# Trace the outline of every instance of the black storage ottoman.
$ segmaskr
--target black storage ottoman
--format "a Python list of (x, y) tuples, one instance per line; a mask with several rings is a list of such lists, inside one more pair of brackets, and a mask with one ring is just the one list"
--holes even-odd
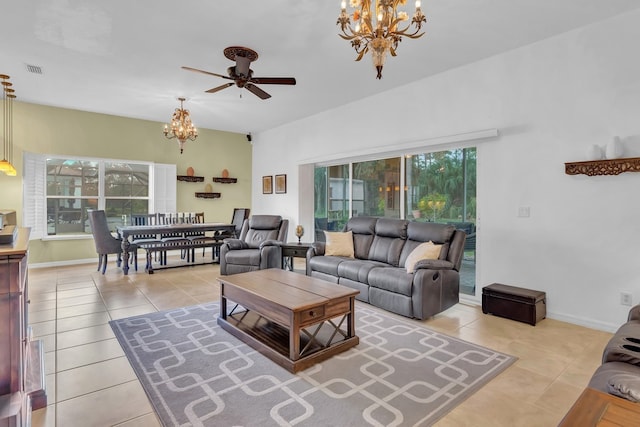
[(522, 288), (496, 283), (483, 287), (482, 294), (482, 308), (483, 312), (533, 325), (546, 317), (546, 292)]

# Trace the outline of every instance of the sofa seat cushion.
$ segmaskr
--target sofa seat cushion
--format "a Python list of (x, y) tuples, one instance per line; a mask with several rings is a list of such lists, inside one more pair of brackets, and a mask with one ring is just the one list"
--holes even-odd
[(407, 273), (406, 268), (392, 267), (377, 267), (370, 270), (368, 278), (369, 286), (389, 291), (395, 293), (407, 296), (412, 296), (413, 282), (414, 275)]
[(362, 283), (368, 284), (368, 276), (370, 271), (375, 267), (389, 267), (385, 263), (367, 260), (346, 260), (338, 265), (338, 277), (345, 278)]
[(261, 253), (260, 249), (242, 249), (238, 250), (234, 250), (226, 252), (226, 263), (229, 264), (245, 265), (256, 266), (260, 266)]
[(338, 271), (338, 266), (347, 260), (352, 260), (352, 258), (332, 256), (314, 256), (309, 261), (309, 265), (312, 271), (315, 271), (331, 275), (339, 278)]

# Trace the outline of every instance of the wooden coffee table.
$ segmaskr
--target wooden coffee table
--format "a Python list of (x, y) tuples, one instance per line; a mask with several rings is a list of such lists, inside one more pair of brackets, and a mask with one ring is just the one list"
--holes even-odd
[(291, 372), (297, 372), (358, 344), (360, 339), (355, 335), (355, 297), (360, 291), (303, 275), (279, 269), (268, 269), (219, 277), (221, 288), (221, 312), (217, 322), (221, 327)]

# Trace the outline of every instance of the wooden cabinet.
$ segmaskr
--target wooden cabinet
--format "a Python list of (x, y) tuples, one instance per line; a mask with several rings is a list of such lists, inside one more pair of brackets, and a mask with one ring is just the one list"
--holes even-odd
[(0, 245), (0, 427), (19, 426), (28, 426), (30, 422), (30, 410), (46, 406), (45, 375), (43, 363), (43, 348), (41, 340), (33, 341), (28, 324), (28, 247), (29, 229), (20, 228), (13, 244)]

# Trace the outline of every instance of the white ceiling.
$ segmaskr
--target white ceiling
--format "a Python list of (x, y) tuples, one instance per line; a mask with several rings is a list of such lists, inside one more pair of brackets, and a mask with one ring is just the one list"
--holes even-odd
[[(376, 80), (370, 56), (357, 63), (350, 44), (338, 37), (336, 22), (341, 0), (173, 0), (134, 1), (130, 0), (23, 0), (3, 2), (0, 29), (0, 74), (10, 74), (19, 101), (166, 122), (183, 97), (197, 127), (245, 133), (262, 131), (466, 64), (620, 14), (640, 7), (638, 0), (422, 0), (422, 9), (427, 16), (426, 35), (417, 40), (404, 39), (398, 50), (398, 57), (387, 59), (382, 80)], [(235, 86), (213, 94), (203, 92), (228, 81), (220, 78), (182, 70), (183, 65), (223, 74), (233, 63), (224, 57), (223, 48), (234, 45), (246, 46), (258, 51), (259, 59), (251, 65), (255, 76), (297, 78), (297, 86), (261, 85), (273, 97), (265, 101)], [(43, 75), (28, 73), (26, 64), (42, 67)], [(409, 0), (405, 9), (411, 16), (414, 2)]]

